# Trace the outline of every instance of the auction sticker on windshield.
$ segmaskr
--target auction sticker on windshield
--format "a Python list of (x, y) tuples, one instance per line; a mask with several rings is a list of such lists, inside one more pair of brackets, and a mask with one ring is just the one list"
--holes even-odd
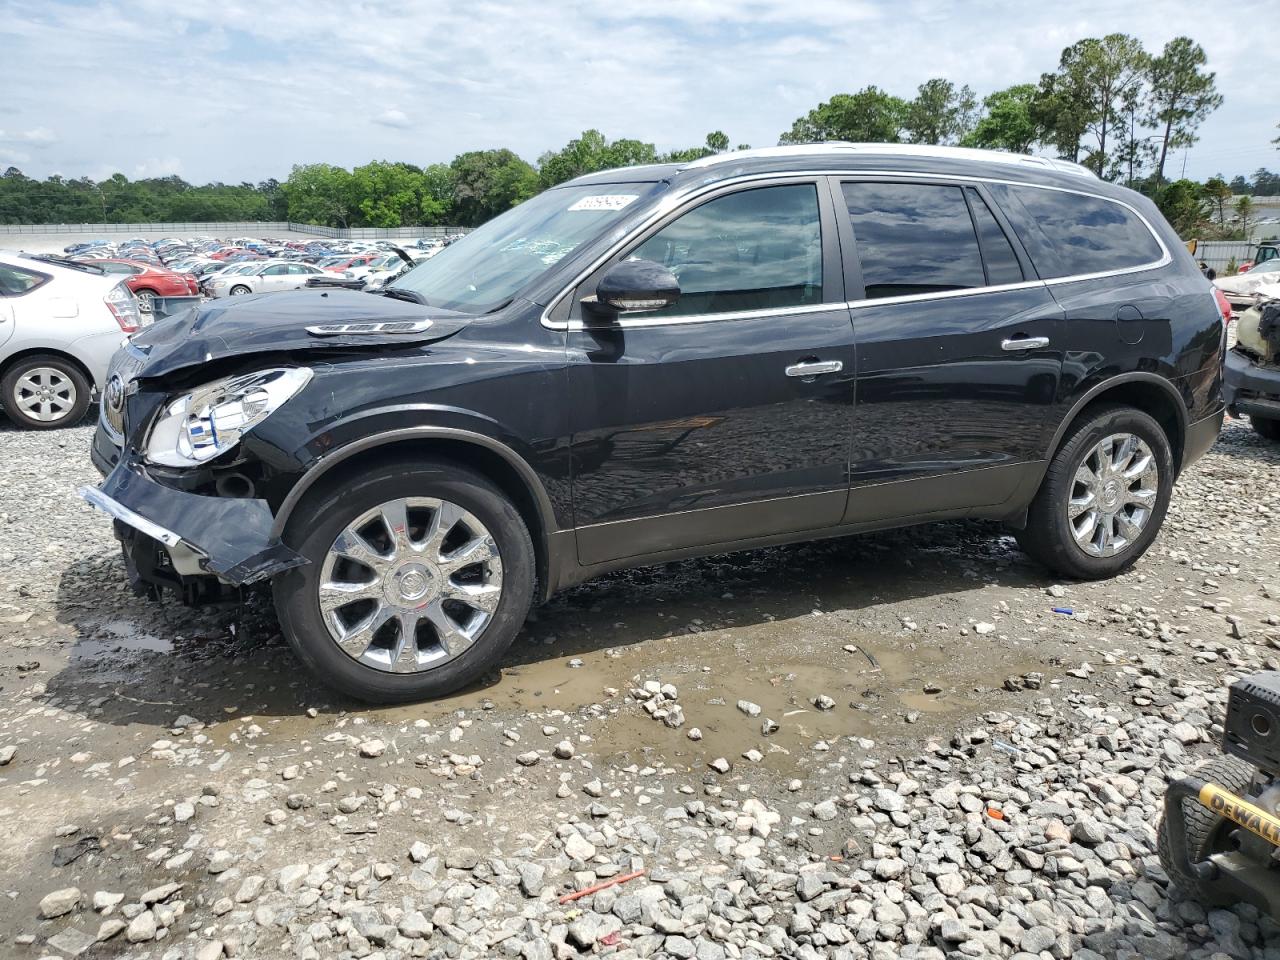
[(567, 209), (571, 212), (578, 211), (620, 210), (637, 200), (639, 195), (600, 195), (584, 197), (576, 201)]

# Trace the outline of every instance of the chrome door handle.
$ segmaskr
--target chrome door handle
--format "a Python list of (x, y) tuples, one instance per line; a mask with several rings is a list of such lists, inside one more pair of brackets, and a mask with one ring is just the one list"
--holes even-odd
[(840, 372), (843, 368), (842, 361), (808, 361), (790, 365), (785, 368), (785, 374), (789, 377), (809, 378), (819, 375)]
[(1048, 337), (1039, 336), (1035, 337), (1020, 337), (1002, 340), (1002, 350), (1012, 352), (1036, 349), (1046, 347), (1051, 343)]

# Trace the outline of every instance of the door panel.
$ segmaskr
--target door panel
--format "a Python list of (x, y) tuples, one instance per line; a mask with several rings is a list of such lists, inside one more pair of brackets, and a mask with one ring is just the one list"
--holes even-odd
[[(851, 471), (853, 487), (1005, 465), (1042, 459), (1050, 437), (1049, 414), (1055, 403), (1062, 362), (1064, 327), (1061, 310), (1045, 288), (1036, 283), (1025, 288), (884, 305), (868, 300), (854, 305), (853, 320), (859, 343), (858, 400)], [(975, 506), (1000, 503), (1010, 495), (1018, 473), (1009, 471), (1004, 482), (995, 474)], [(1004, 349), (1004, 342), (1033, 337), (1048, 338), (1044, 348), (1014, 351)], [(922, 511), (957, 507), (921, 504)]]
[[(575, 514), (581, 562), (589, 563), (669, 549), (837, 524), (845, 507), (855, 355), (847, 308), (840, 304), (823, 311), (656, 327), (570, 331), (568, 342)], [(787, 376), (787, 368), (805, 360), (840, 362), (842, 370), (810, 378)], [(712, 517), (662, 519), (667, 515), (725, 507)], [(754, 501), (794, 498), (789, 504), (757, 510)], [(644, 521), (616, 528), (616, 521)]]
[[(1042, 459), (1052, 432), (1050, 423), (1061, 375), (1065, 330), (1062, 310), (1033, 272), (1005, 219), (984, 193), (961, 184), (881, 181), (846, 182), (840, 187), (857, 256), (849, 267), (863, 285), (863, 297), (851, 304), (859, 361), (849, 505), (844, 520), (855, 522), (995, 505), (1010, 499), (1025, 476), (1024, 464)], [(981, 470), (970, 479), (957, 475)]]
[(632, 255), (662, 263), (679, 278), (683, 296), (673, 307), (607, 322), (577, 313), (567, 335), (575, 519), (580, 562), (589, 564), (669, 550), (834, 525), (844, 513), (856, 356), (843, 284), (833, 210), (824, 182), (791, 179), (789, 183), (726, 190), (674, 214), (578, 287), (576, 298), (588, 297), (611, 264)]

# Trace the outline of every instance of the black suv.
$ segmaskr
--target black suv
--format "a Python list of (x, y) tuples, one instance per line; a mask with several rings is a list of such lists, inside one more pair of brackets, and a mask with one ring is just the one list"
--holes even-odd
[(302, 660), (330, 685), (367, 700), (399, 701), (445, 694), (494, 666), (534, 603), (589, 577), (622, 567), (956, 517), (1004, 520), (1029, 554), (1066, 577), (1107, 578), (1135, 562), (1158, 534), (1178, 472), (1212, 446), (1222, 423), (1223, 318), (1194, 261), (1150, 201), (1064, 162), (981, 151), (833, 144), (729, 153), (679, 165), (640, 166), (584, 176), (528, 200), (402, 276), (380, 296), (339, 290), (278, 293), (221, 300), (154, 325), (115, 357), (92, 454), (106, 481), (83, 495), (115, 518), (130, 578), (140, 590), (176, 589), (189, 602), (215, 597), (226, 587), (270, 581), (284, 634)]

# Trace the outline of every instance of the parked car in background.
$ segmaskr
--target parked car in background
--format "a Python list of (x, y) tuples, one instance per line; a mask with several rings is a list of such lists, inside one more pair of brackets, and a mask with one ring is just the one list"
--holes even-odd
[(1242, 262), (1237, 269), (1238, 273), (1248, 273), (1258, 265), (1273, 260), (1280, 259), (1280, 244), (1273, 242), (1263, 242), (1258, 244), (1254, 257), (1250, 260)]
[(1234, 307), (1246, 307), (1252, 304), (1256, 294), (1266, 287), (1280, 285), (1280, 258), (1273, 258), (1257, 264), (1247, 273), (1226, 277), (1219, 276), (1212, 281), (1215, 286), (1224, 293)]
[(1242, 313), (1237, 323), (1237, 343), (1226, 355), (1224, 391), (1229, 410), (1235, 415), (1247, 415), (1255, 432), (1269, 440), (1280, 441), (1280, 288), (1275, 297), (1262, 300)]
[(211, 297), (234, 296), (248, 294), (298, 289), (304, 286), (308, 278), (325, 273), (321, 268), (303, 263), (269, 261), (253, 265), (239, 272), (215, 276), (204, 285), (205, 292)]
[(1025, 551), (1060, 576), (1098, 580), (1127, 570), (1156, 539), (1180, 473), (1215, 443), (1222, 421), (1223, 318), (1209, 285), (1154, 203), (1077, 165), (1048, 158), (922, 146), (833, 144), (758, 150), (589, 174), (538, 194), (398, 278), (382, 295), (313, 289), (208, 306), (141, 336), (119, 355), (107, 401), (91, 454), (106, 480), (83, 495), (114, 518), (131, 582), (146, 591), (173, 590), (189, 601), (269, 581), (284, 635), (303, 663), (334, 688), (371, 701), (400, 701), (442, 695), (474, 681), (499, 660), (538, 599), (612, 569), (957, 517), (1004, 521)]
[(16, 425), (33, 429), (47, 429), (72, 424), (81, 420), (90, 403), (92, 392), (104, 385), (111, 356), (144, 322), (138, 304), (122, 277), (105, 274), (99, 267), (61, 258), (0, 252), (0, 405)]
[(91, 261), (107, 274), (124, 276), (127, 285), (141, 303), (149, 309), (150, 303), (155, 297), (186, 297), (200, 294), (198, 283), (194, 276), (179, 273), (160, 266), (132, 260), (106, 258)]

